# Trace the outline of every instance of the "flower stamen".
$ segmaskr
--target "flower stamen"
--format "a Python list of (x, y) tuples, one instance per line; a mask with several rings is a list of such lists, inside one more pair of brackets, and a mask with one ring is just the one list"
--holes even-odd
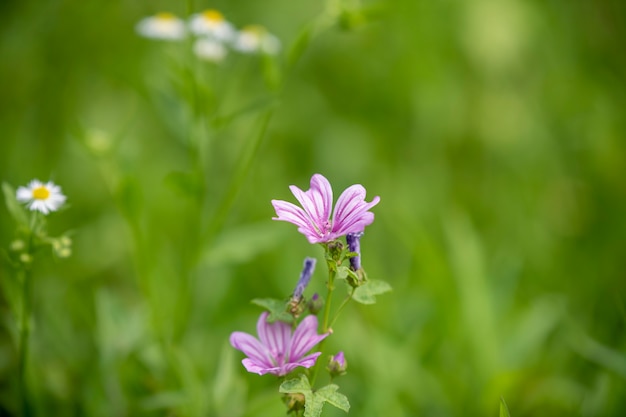
[(209, 21), (214, 22), (221, 22), (225, 20), (224, 17), (219, 11), (210, 9), (212, 10), (207, 10), (203, 12), (202, 13), (203, 17)]
[(44, 186), (41, 186), (34, 189), (33, 189), (32, 193), (32, 197), (35, 199), (40, 200), (44, 200), (48, 199), (50, 195), (50, 191)]
[(160, 12), (155, 15), (156, 20), (157, 19), (163, 21), (173, 21), (177, 19), (177, 17), (173, 14), (169, 12)]

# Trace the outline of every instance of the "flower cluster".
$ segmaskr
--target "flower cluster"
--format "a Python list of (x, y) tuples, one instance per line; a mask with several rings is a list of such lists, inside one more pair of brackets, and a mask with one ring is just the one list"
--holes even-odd
[[(304, 191), (293, 185), (289, 188), (302, 207), (280, 200), (271, 200), (277, 215), (274, 219), (294, 223), (311, 244), (320, 243), (324, 249), (329, 275), (326, 285), (328, 291), (325, 301), (316, 293), (307, 301), (304, 294), (315, 270), (316, 259), (307, 257), (304, 261), (303, 268), (294, 290), (286, 301), (271, 299), (254, 299), (254, 303), (269, 310), (262, 313), (257, 322), (258, 338), (243, 332), (232, 332), (230, 339), (231, 345), (246, 355), (242, 362), (247, 371), (261, 375), (270, 373), (285, 378), (279, 389), (289, 412), (299, 416), (316, 417), (320, 415), (322, 403), (327, 402), (347, 412), (350, 406), (346, 397), (336, 391), (337, 386), (333, 384), (318, 389), (314, 387), (320, 366), (315, 363), (323, 351), (324, 340), (332, 333), (331, 327), (345, 306), (351, 299), (366, 304), (375, 303), (375, 295), (388, 291), (390, 287), (380, 281), (369, 281), (361, 265), (360, 240), (366, 227), (374, 221), (374, 214), (369, 210), (381, 200), (375, 196), (371, 202), (365, 201), (366, 189), (358, 184), (350, 186), (342, 193), (333, 210), (333, 192), (329, 181), (322, 175), (316, 174), (311, 177), (310, 190)], [(346, 374), (347, 362), (343, 350), (328, 357), (327, 369), (331, 383), (335, 377)], [(348, 293), (341, 305), (332, 312), (331, 304), (335, 279), (345, 280)], [(289, 379), (291, 372), (302, 367), (299, 377)], [(323, 310), (320, 333), (318, 333), (318, 319), (316, 315)], [(331, 400), (325, 393), (330, 391), (334, 393)], [(340, 240), (345, 237), (345, 244)]]
[(212, 62), (220, 62), (225, 58), (229, 50), (234, 50), (242, 53), (253, 54), (257, 53), (273, 55), (280, 51), (281, 44), (278, 38), (261, 26), (257, 25), (247, 26), (239, 30), (231, 23), (217, 10), (210, 9), (191, 15), (187, 21), (173, 14), (164, 12), (144, 18), (137, 23), (136, 29), (139, 34), (148, 38), (170, 41), (180, 41), (191, 37), (193, 41), (193, 51), (198, 58)]
[(66, 197), (62, 192), (61, 187), (51, 181), (43, 182), (37, 179), (33, 179), (25, 186), (19, 186), (16, 191), (7, 183), (1, 184), (9, 213), (17, 225), (14, 238), (9, 246), (8, 259), (16, 268), (29, 268), (34, 261), (36, 252), (42, 247), (50, 247), (54, 255), (59, 258), (66, 258), (72, 255), (72, 240), (68, 234), (63, 234), (57, 237), (49, 235), (46, 227), (47, 215), (60, 209), (66, 203)]

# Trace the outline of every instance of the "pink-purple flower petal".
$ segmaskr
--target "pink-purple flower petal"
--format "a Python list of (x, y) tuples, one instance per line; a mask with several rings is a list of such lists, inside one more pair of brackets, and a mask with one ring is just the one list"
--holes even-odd
[(274, 360), (276, 364), (281, 365), (285, 358), (284, 346), (291, 344), (291, 328), (289, 324), (279, 321), (272, 323), (268, 323), (267, 318), (270, 313), (264, 312), (260, 317), (257, 324), (257, 330), (261, 344), (265, 346), (269, 351), (269, 353)]
[(248, 372), (255, 373), (262, 375), (269, 373), (275, 374), (279, 373), (281, 368), (279, 367), (265, 366), (248, 358), (242, 359), (242, 363)]
[(280, 376), (285, 375), (297, 367), (304, 367), (308, 368), (314, 365), (319, 352), (302, 357), (324, 338), (329, 334), (317, 335), (317, 317), (309, 316), (304, 319), (292, 334), (290, 325), (279, 321), (272, 323), (267, 322), (268, 312), (263, 312), (257, 323), (258, 339), (249, 334), (241, 332), (233, 332), (230, 337), (230, 344), (248, 356), (241, 361), (248, 371), (262, 375), (268, 373)]
[(341, 194), (333, 212), (332, 207), (333, 192), (331, 185), (325, 177), (320, 174), (313, 174), (310, 183), (310, 189), (306, 191), (292, 185), (290, 189), (300, 204), (302, 208), (281, 200), (271, 200), (278, 216), (272, 219), (290, 222), (298, 226), (298, 230), (312, 243), (325, 243), (330, 242), (348, 233), (362, 232), (366, 226), (373, 222), (374, 214), (368, 211), (379, 202), (380, 198), (376, 197), (369, 203), (365, 201), (366, 189), (358, 184), (350, 187)]
[(273, 220), (287, 221), (298, 226), (298, 229), (301, 233), (305, 234), (311, 243), (317, 243), (313, 241), (319, 237), (319, 233), (317, 231), (316, 227), (308, 214), (301, 208), (289, 202), (278, 200), (271, 200), (278, 217), (273, 218)]
[(318, 344), (322, 340), (328, 336), (328, 333), (321, 334), (317, 334), (318, 321), (316, 316), (312, 315), (305, 317), (295, 331), (291, 340), (290, 353), (289, 358), (300, 358), (314, 346)]
[(260, 341), (249, 334), (242, 332), (233, 332), (230, 337), (230, 342), (232, 346), (241, 351), (255, 362), (264, 365), (265, 367), (272, 366), (272, 364), (268, 349)]

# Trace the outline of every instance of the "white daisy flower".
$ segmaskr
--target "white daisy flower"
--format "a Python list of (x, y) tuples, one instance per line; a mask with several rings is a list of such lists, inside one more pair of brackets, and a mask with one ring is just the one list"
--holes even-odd
[(224, 16), (218, 11), (209, 9), (201, 13), (192, 15), (189, 22), (190, 30), (195, 34), (199, 36), (207, 36), (220, 41), (231, 41), (237, 32), (232, 24), (225, 20)]
[(173, 14), (167, 12), (163, 12), (155, 15), (147, 17), (139, 21), (136, 27), (137, 32), (141, 35), (148, 38), (166, 40), (180, 40), (185, 38), (186, 34), (186, 29), (184, 21)]
[(258, 53), (260, 52), (272, 55), (276, 54), (280, 51), (281, 45), (279, 39), (267, 31), (264, 27), (256, 25), (244, 27), (238, 34), (233, 46), (234, 49), (244, 53)]
[(50, 181), (44, 184), (44, 183), (34, 178), (26, 187), (19, 186), (16, 193), (16, 199), (22, 203), (26, 203), (28, 208), (32, 211), (39, 211), (45, 214), (57, 210), (62, 206), (66, 199), (66, 196), (62, 194), (61, 187), (56, 185)]
[(206, 38), (202, 38), (197, 40), (194, 44), (193, 48), (194, 52), (199, 58), (212, 62), (219, 62), (223, 60), (227, 53), (226, 47), (220, 42), (213, 39)]

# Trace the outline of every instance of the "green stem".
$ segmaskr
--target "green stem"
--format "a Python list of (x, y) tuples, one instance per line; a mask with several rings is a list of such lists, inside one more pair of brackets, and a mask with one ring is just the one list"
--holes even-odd
[(336, 273), (332, 268), (329, 268), (329, 278), (327, 284), (327, 297), (325, 302), (323, 318), (322, 327), (322, 332), (324, 333), (328, 331), (329, 327), (329, 322), (331, 306), (331, 301), (332, 293), (334, 289), (334, 280)]
[(19, 329), (18, 364), (18, 379), (19, 401), (20, 415), (25, 416), (29, 415), (28, 404), (28, 397), (26, 377), (28, 350), (30, 334), (30, 273), (26, 270), (21, 270), (20, 278), (22, 296)]
[[(325, 301), (323, 317), (322, 328), (322, 333), (327, 333), (330, 327), (329, 323), (332, 295), (334, 288), (334, 281), (336, 274), (335, 268), (331, 264), (328, 260), (327, 262), (328, 266), (329, 276), (327, 283), (327, 296)], [(317, 378), (320, 368), (319, 357), (314, 368), (313, 373), (310, 384), (313, 387)], [(326, 339), (323, 339), (318, 345), (318, 352), (323, 352), (323, 350)]]
[(352, 298), (353, 294), (354, 294), (355, 288), (352, 288), (352, 290), (346, 297), (342, 302), (341, 304), (335, 313), (335, 314), (329, 325), (329, 328), (332, 328), (333, 325), (339, 316), (342, 311)]

